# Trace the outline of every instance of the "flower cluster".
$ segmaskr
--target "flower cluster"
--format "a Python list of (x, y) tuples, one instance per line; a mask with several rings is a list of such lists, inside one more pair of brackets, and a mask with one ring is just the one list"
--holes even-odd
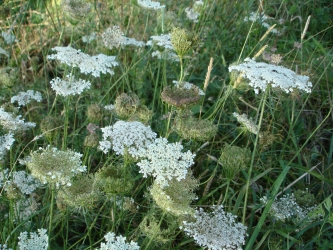
[(119, 64), (115, 61), (115, 56), (108, 56), (101, 54), (94, 56), (90, 56), (69, 46), (67, 47), (55, 47), (51, 49), (57, 52), (57, 54), (49, 55), (48, 54), (47, 58), (53, 60), (58, 60), (61, 62), (73, 67), (79, 67), (81, 72), (87, 74), (92, 73), (92, 76), (99, 77), (101, 73), (107, 74), (105, 73), (115, 74), (110, 68)]
[(95, 177), (92, 175), (84, 175), (77, 178), (73, 181), (71, 186), (66, 186), (59, 190), (57, 197), (57, 201), (67, 205), (76, 211), (80, 212), (84, 212), (86, 209), (90, 209), (94, 208), (101, 195), (100, 191), (97, 187)]
[(63, 11), (75, 18), (82, 18), (86, 17), (87, 14), (89, 14), (92, 8), (91, 4), (87, 2), (84, 0), (62, 0), (62, 5)]
[(200, 141), (207, 141), (211, 139), (211, 138), (215, 136), (218, 130), (218, 126), (213, 123), (212, 121), (201, 119), (194, 117), (190, 111), (179, 111), (173, 122), (172, 127), (173, 130), (179, 134), (182, 138), (187, 139), (192, 139)]
[(185, 226), (180, 228), (183, 228), (187, 235), (193, 237), (196, 243), (201, 246), (205, 246), (212, 250), (233, 249), (241, 249), (241, 247), (245, 242), (244, 237), (245, 239), (246, 231), (247, 227), (240, 223), (238, 223), (234, 220), (238, 217), (228, 213), (224, 212), (223, 206), (215, 206), (211, 214), (204, 212), (202, 208), (196, 211), (194, 217), (197, 220), (194, 222), (190, 222), (184, 221), (183, 224)]
[(19, 94), (11, 98), (11, 103), (18, 102), (19, 106), (24, 106), (28, 104), (32, 100), (34, 100), (38, 102), (41, 102), (42, 98), (42, 96), (40, 92), (36, 91), (36, 92), (32, 90), (28, 90), (27, 92), (19, 92)]
[(224, 177), (230, 180), (234, 180), (237, 176), (240, 171), (249, 167), (251, 158), (251, 151), (247, 148), (243, 148), (227, 144), (222, 148), (220, 158), (219, 156), (219, 161), (222, 165), (223, 172), (224, 174), (223, 178)]
[(204, 4), (205, 3), (201, 0), (197, 1), (195, 1), (193, 8), (191, 8), (187, 7), (185, 10), (187, 17), (187, 18), (191, 20), (195, 23), (199, 22), (198, 21), (198, 17), (200, 16), (200, 10)]
[(246, 114), (243, 114), (241, 115), (235, 112), (234, 111), (233, 115), (237, 120), (237, 121), (243, 125), (245, 129), (254, 134), (258, 134), (259, 132), (258, 124), (257, 126), (252, 119), (252, 118), (249, 119)]
[(15, 185), (15, 187), (19, 189), (22, 194), (26, 194), (29, 195), (33, 193), (40, 185), (40, 182), (31, 175), (26, 173), (25, 171), (15, 171), (13, 172), (12, 173), (12, 177), (7, 183), (5, 187), (5, 190), (8, 185)]
[(136, 46), (141, 47), (145, 45), (145, 43), (141, 41), (138, 41), (132, 38), (128, 38), (124, 36), (124, 34), (121, 30), (119, 26), (113, 26), (112, 28), (108, 28), (105, 32), (102, 33), (102, 38), (105, 46), (111, 49), (114, 47), (118, 48), (121, 45), (132, 45)]
[(67, 96), (74, 95), (78, 95), (82, 93), (85, 89), (90, 89), (91, 83), (87, 81), (81, 79), (77, 80), (75, 80), (73, 75), (67, 75), (65, 79), (61, 79), (58, 77), (50, 81), (51, 87), (55, 92), (56, 90), (57, 95)]
[(198, 90), (198, 94), (202, 96), (206, 95), (205, 94), (204, 91), (198, 88), (198, 87), (191, 83), (183, 81), (182, 82), (176, 81), (174, 80), (173, 82), (175, 87), (180, 88), (188, 89), (188, 90), (192, 89), (196, 89)]
[[(294, 193), (290, 194), (284, 195), (280, 198), (276, 198), (273, 203), (270, 209), (269, 214), (275, 218), (276, 220), (284, 222), (289, 220), (293, 221), (294, 224), (297, 224), (305, 220), (309, 220), (314, 219), (308, 214), (312, 211), (316, 209), (316, 206), (300, 206), (297, 201), (295, 196)], [(260, 200), (263, 204), (267, 204), (267, 197), (263, 196)]]
[(159, 46), (160, 46), (166, 49), (174, 50), (174, 48), (171, 42), (171, 34), (163, 34), (165, 35), (155, 36), (151, 36), (151, 39), (153, 40), (149, 40), (147, 43), (148, 46), (152, 46), (154, 42), (155, 43)]
[(36, 124), (32, 122), (26, 122), (25, 124), (24, 120), (20, 120), (21, 115), (15, 117), (11, 114), (5, 111), (4, 108), (0, 108), (0, 125), (2, 125), (4, 129), (15, 132), (16, 131), (20, 131), (27, 130), (36, 126)]
[(38, 229), (38, 234), (34, 232), (30, 232), (29, 237), (27, 232), (22, 232), (18, 238), (19, 240), (18, 245), (20, 250), (37, 250), (35, 249), (42, 250), (47, 250), (48, 248), (48, 236), (46, 232), (46, 229)]
[[(244, 21), (247, 22), (251, 21), (252, 22), (257, 22), (261, 23), (261, 25), (267, 29), (269, 29), (271, 28), (271, 24), (270, 26), (266, 21), (270, 18), (267, 15), (262, 12), (258, 14), (253, 12), (251, 12), (249, 17), (244, 18)], [(281, 33), (277, 29), (273, 28), (270, 32), (274, 33), (272, 34), (280, 35)]]
[(158, 206), (163, 210), (178, 216), (186, 214), (194, 214), (194, 209), (190, 207), (190, 203), (197, 198), (194, 192), (198, 185), (198, 181), (194, 178), (191, 171), (189, 171), (185, 179), (181, 181), (178, 181), (175, 179), (170, 180), (168, 186), (163, 188), (155, 182), (149, 190), (151, 195), (155, 201)]
[(156, 133), (153, 132), (149, 126), (145, 126), (140, 122), (135, 121), (131, 122), (122, 121), (118, 121), (112, 126), (108, 126), (101, 129), (103, 133), (103, 141), (100, 141), (100, 148), (105, 154), (111, 147), (119, 155), (124, 155), (128, 154), (135, 158), (140, 157), (147, 148), (153, 141), (156, 137)]
[(6, 151), (10, 149), (13, 144), (15, 140), (12, 133), (9, 133), (2, 136), (0, 136), (0, 160), (2, 160), (4, 156)]
[(0, 250), (14, 250), (12, 248), (8, 248), (6, 244), (2, 245), (1, 243), (0, 245)]
[(152, 57), (158, 57), (156, 58), (161, 59), (173, 61), (177, 61), (179, 62), (180, 60), (177, 54), (171, 51), (167, 50), (166, 50), (162, 52), (161, 52), (157, 50), (152, 53)]
[(106, 243), (101, 243), (101, 247), (98, 249), (95, 250), (108, 250), (112, 249), (123, 250), (138, 250), (140, 249), (139, 245), (135, 242), (131, 241), (130, 243), (126, 243), (126, 237), (120, 236), (116, 236), (114, 233), (108, 232), (104, 237), (106, 241)]
[(51, 184), (55, 184), (57, 188), (61, 185), (71, 186), (72, 178), (79, 173), (86, 172), (86, 166), (81, 166), (82, 163), (80, 159), (82, 155), (71, 150), (61, 151), (56, 148), (51, 148), (49, 145), (46, 149), (40, 148), (36, 151), (31, 153), (31, 159), (27, 161), (27, 165), (33, 176), (37, 178), (44, 184), (48, 183)]
[(296, 89), (302, 90), (308, 93), (312, 92), (311, 91), (312, 84), (313, 83), (309, 82), (309, 77), (307, 76), (298, 75), (293, 71), (282, 66), (275, 65), (269, 64), (262, 62), (256, 62), (254, 59), (246, 58), (244, 63), (238, 65), (234, 65), (229, 67), (229, 72), (232, 72), (234, 70), (241, 72), (244, 77), (250, 81), (249, 85), (254, 88), (255, 93), (258, 94), (260, 90), (264, 92), (269, 84), (274, 88), (278, 88), (287, 93), (289, 93)]
[(137, 0), (138, 4), (142, 7), (148, 9), (153, 9), (155, 10), (165, 8), (165, 5), (162, 5), (158, 2), (154, 2), (150, 0)]
[(168, 180), (172, 180), (174, 178), (179, 181), (186, 178), (187, 173), (190, 166), (194, 164), (193, 158), (196, 156), (189, 151), (182, 153), (183, 147), (179, 142), (173, 143), (168, 143), (167, 138), (157, 138), (153, 143), (147, 146), (147, 150), (143, 152), (140, 156), (143, 160), (136, 164), (140, 167), (140, 172), (143, 173), (143, 176), (151, 175), (155, 177), (155, 182), (160, 185), (161, 189), (169, 185)]
[(128, 168), (127, 168), (122, 165), (112, 165), (108, 166), (105, 166), (98, 170), (95, 174), (96, 181), (101, 190), (105, 193), (107, 197), (114, 197), (115, 194), (126, 194), (131, 192), (134, 186), (135, 182), (134, 178), (133, 178), (131, 173)]

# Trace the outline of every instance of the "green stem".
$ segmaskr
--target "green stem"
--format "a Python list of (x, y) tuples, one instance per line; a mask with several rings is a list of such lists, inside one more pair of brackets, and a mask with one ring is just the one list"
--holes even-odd
[(251, 177), (253, 168), (254, 160), (258, 143), (259, 139), (259, 134), (262, 123), (265, 106), (265, 104), (269, 91), (269, 86), (267, 86), (267, 88), (261, 101), (260, 105), (261, 105), (259, 122), (258, 127), (258, 134), (256, 135), (256, 139), (254, 144), (254, 148), (252, 153), (251, 162), (248, 174), (246, 185), (246, 190), (244, 200), (243, 214), (242, 221), (244, 225), (245, 223), (246, 216), (247, 202), (250, 184)]
[(183, 64), (183, 59), (180, 55), (179, 57), (180, 61), (180, 70), (181, 68), (180, 75), (179, 84), (181, 84), (183, 80), (184, 76), (183, 77), (184, 73)]
[(52, 230), (53, 211), (54, 202), (55, 194), (55, 185), (53, 184), (51, 184), (51, 197), (50, 212), (49, 221), (48, 236), (49, 236), (48, 239), (48, 249), (51, 250), (51, 246), (50, 243), (51, 237), (50, 237)]
[(68, 130), (69, 118), (69, 104), (70, 98), (68, 97), (66, 97), (65, 104), (65, 116), (64, 127), (64, 131), (63, 140), (62, 149), (65, 150), (67, 145)]

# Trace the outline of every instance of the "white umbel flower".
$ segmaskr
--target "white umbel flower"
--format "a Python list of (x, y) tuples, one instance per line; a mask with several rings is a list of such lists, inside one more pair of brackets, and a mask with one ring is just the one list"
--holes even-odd
[(10, 149), (13, 144), (15, 140), (12, 133), (7, 134), (2, 136), (0, 136), (0, 160), (2, 160), (7, 150), (11, 150)]
[(91, 83), (87, 81), (81, 79), (75, 80), (73, 76), (71, 75), (67, 75), (65, 79), (56, 78), (51, 80), (50, 85), (51, 83), (51, 87), (55, 92), (56, 90), (57, 95), (61, 95), (65, 97), (67, 96), (74, 95), (78, 95), (82, 93), (85, 89), (90, 89)]
[(175, 87), (180, 88), (189, 89), (189, 90), (193, 88), (198, 90), (198, 94), (202, 96), (206, 95), (205, 94), (204, 91), (198, 88), (198, 87), (191, 83), (183, 81), (183, 82), (176, 81), (174, 80), (173, 82), (175, 86)]
[(207, 247), (212, 250), (238, 249), (242, 249), (241, 247), (245, 242), (246, 229), (248, 228), (241, 223), (238, 223), (234, 220), (238, 217), (228, 213), (224, 212), (223, 206), (217, 206), (213, 208), (213, 213), (208, 213), (204, 212), (202, 208), (196, 211), (194, 217), (196, 220), (195, 222), (191, 222), (183, 221), (183, 228), (186, 234), (194, 238), (195, 241), (198, 245)]
[(151, 41), (150, 39), (147, 43), (148, 46), (152, 46), (154, 42), (155, 43), (159, 46), (160, 46), (166, 49), (174, 50), (174, 48), (171, 42), (171, 34), (161, 34), (163, 35), (155, 36), (151, 36)]
[(145, 43), (141, 41), (137, 41), (136, 39), (132, 38), (125, 37), (119, 26), (114, 26), (110, 28), (109, 28), (102, 34), (102, 38), (105, 46), (111, 49), (114, 47), (119, 48), (119, 46), (133, 45), (139, 47), (141, 47), (145, 45)]
[(19, 92), (19, 94), (11, 98), (11, 103), (18, 102), (19, 106), (24, 106), (31, 102), (33, 100), (38, 101), (36, 102), (41, 102), (42, 98), (42, 96), (40, 92), (38, 91), (29, 90), (26, 92)]
[(27, 232), (22, 232), (18, 238), (19, 240), (18, 245), (20, 250), (37, 250), (35, 249), (42, 250), (47, 250), (48, 248), (48, 236), (46, 233), (46, 229), (38, 229), (38, 234), (34, 232), (30, 232), (29, 238)]
[(12, 178), (8, 183), (8, 184), (12, 183), (22, 192), (20, 193), (26, 194), (28, 195), (33, 193), (40, 185), (40, 182), (31, 175), (26, 173), (25, 171), (14, 171), (12, 174)]
[(145, 125), (140, 122), (136, 121), (130, 122), (122, 121), (118, 121), (112, 126), (108, 126), (101, 129), (103, 133), (103, 141), (100, 141), (100, 149), (106, 154), (111, 147), (115, 151), (117, 155), (124, 155), (127, 153), (133, 157), (136, 158), (142, 155), (145, 150), (146, 150), (148, 145), (151, 144), (156, 137), (156, 133), (152, 131), (150, 127)]
[(243, 125), (245, 129), (252, 133), (257, 135), (259, 133), (259, 129), (258, 125), (255, 124), (252, 118), (248, 118), (246, 114), (243, 114), (241, 115), (235, 112), (234, 111), (233, 115), (237, 120), (237, 121)]
[(87, 74), (91, 73), (93, 76), (98, 77), (100, 76), (100, 73), (107, 74), (105, 73), (115, 74), (111, 68), (118, 65), (118, 61), (117, 63), (114, 56), (107, 56), (103, 54), (96, 55), (94, 56), (90, 56), (69, 46), (67, 47), (55, 47), (51, 49), (57, 52), (57, 54), (48, 55), (47, 58), (53, 60), (58, 60), (61, 62), (73, 67), (79, 67), (81, 72), (82, 73)]
[(269, 84), (274, 88), (278, 88), (287, 93), (289, 93), (296, 89), (302, 90), (308, 93), (312, 92), (311, 91), (312, 84), (313, 83), (309, 82), (309, 77), (307, 76), (298, 75), (293, 71), (282, 66), (275, 65), (262, 62), (256, 62), (254, 59), (246, 58), (244, 63), (238, 65), (234, 65), (229, 67), (229, 72), (235, 70), (240, 72), (244, 77), (250, 81), (249, 85), (253, 87), (256, 94), (258, 94), (260, 90), (264, 92)]
[(173, 143), (168, 143), (167, 138), (157, 138), (154, 143), (148, 145), (147, 149), (140, 157), (144, 159), (137, 164), (140, 168), (140, 173), (143, 173), (144, 178), (150, 175), (156, 177), (155, 182), (161, 186), (161, 188), (168, 186), (168, 180), (174, 178), (179, 181), (186, 178), (187, 173), (190, 166), (194, 164), (193, 158), (196, 156), (189, 151), (182, 153), (183, 147), (179, 142)]
[(4, 108), (0, 108), (0, 123), (3, 127), (4, 129), (15, 132), (16, 131), (20, 131), (27, 130), (36, 126), (36, 124), (32, 122), (24, 122), (24, 120), (20, 120), (21, 115), (15, 117), (11, 114), (5, 111)]
[[(315, 207), (314, 206), (310, 207), (302, 207), (297, 204), (296, 199), (293, 193), (291, 195), (287, 194), (288, 195), (284, 195), (280, 198), (276, 198), (273, 203), (270, 209), (269, 214), (275, 218), (277, 220), (284, 222), (287, 220), (294, 220), (295, 222), (299, 222), (305, 219), (311, 219), (308, 215), (311, 211), (315, 209)], [(267, 197), (263, 196), (260, 200), (264, 205), (267, 203)]]
[(155, 10), (165, 8), (165, 5), (161, 5), (159, 2), (155, 2), (150, 0), (137, 0), (138, 4), (142, 7), (148, 9), (153, 9)]
[(126, 237), (121, 236), (115, 236), (115, 234), (110, 232), (108, 232), (104, 237), (106, 241), (106, 243), (101, 243), (101, 248), (95, 250), (139, 250), (140, 248), (140, 246), (135, 242), (131, 241), (130, 243), (126, 243)]
[(82, 166), (82, 161), (81, 160), (82, 154), (75, 152), (71, 150), (62, 151), (55, 148), (51, 148), (49, 145), (46, 149), (40, 148), (38, 150), (31, 153), (31, 159), (27, 163), (28, 168), (31, 172), (32, 176), (39, 179), (43, 184), (49, 183), (50, 184), (54, 184), (58, 187), (63, 185), (72, 186), (72, 178), (76, 175), (80, 173), (86, 172), (86, 166)]
[(166, 51), (161, 52), (157, 50), (157, 51), (152, 52), (152, 57), (156, 57), (161, 60), (162, 59), (173, 61), (179, 62), (180, 60), (177, 54), (169, 50), (164, 50)]

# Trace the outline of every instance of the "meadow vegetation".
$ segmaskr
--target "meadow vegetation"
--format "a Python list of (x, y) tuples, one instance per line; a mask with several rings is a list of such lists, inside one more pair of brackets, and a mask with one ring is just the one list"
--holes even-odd
[(296, 249), (333, 249), (333, 212), (332, 203), (333, 181), (333, 18), (333, 5), (330, 0), (244, 0), (240, 1), (216, 0), (193, 1), (181, 0), (153, 2), (148, 0), (1, 0), (0, 9), (0, 249), (52, 249), (192, 249), (266, 249), (273, 250)]

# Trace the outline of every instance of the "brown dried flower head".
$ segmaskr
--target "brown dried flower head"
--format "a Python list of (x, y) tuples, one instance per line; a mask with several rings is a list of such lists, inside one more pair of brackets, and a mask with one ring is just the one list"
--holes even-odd
[(187, 108), (196, 104), (200, 101), (199, 89), (197, 88), (193, 88), (189, 89), (185, 88), (172, 87), (166, 86), (163, 90), (161, 94), (161, 98), (164, 102), (181, 109)]

